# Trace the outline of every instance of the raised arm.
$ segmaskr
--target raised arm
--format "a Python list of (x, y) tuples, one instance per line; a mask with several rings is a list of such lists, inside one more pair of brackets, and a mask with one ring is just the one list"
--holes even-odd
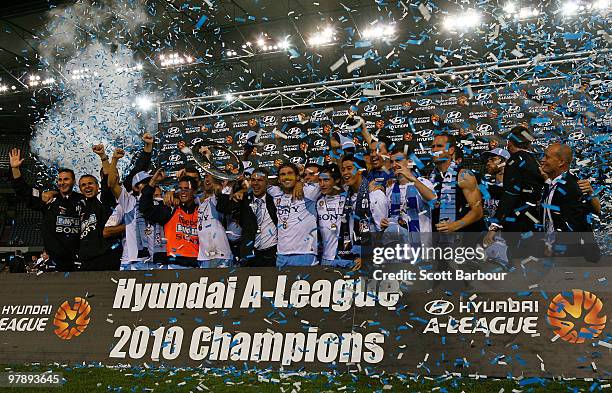
[(124, 187), (129, 190), (131, 189), (131, 183), (134, 176), (139, 172), (148, 170), (151, 162), (151, 160), (154, 142), (154, 138), (152, 134), (146, 131), (142, 138), (144, 145), (143, 149), (138, 155), (135, 162), (133, 167), (125, 178), (123, 182)]
[(409, 167), (406, 169), (402, 168), (396, 170), (396, 173), (400, 174), (405, 177), (408, 181), (413, 183), (421, 197), (426, 201), (430, 201), (436, 198), (436, 194), (432, 190), (432, 189), (425, 184), (418, 178), (413, 174)]
[(24, 161), (21, 157), (21, 152), (19, 148), (14, 148), (9, 151), (9, 161), (12, 175), (13, 179), (17, 179), (21, 177), (21, 172), (20, 168)]
[(160, 181), (164, 179), (164, 174), (162, 170), (158, 169), (149, 182), (142, 190), (140, 199), (139, 208), (144, 218), (148, 221), (164, 225), (170, 220), (173, 214), (173, 208), (166, 206), (162, 203), (158, 204), (154, 204), (153, 195), (155, 191), (155, 188)]
[(108, 185), (108, 176), (111, 170), (111, 164), (108, 160), (108, 156), (106, 155), (104, 146), (103, 144), (99, 144), (92, 147), (93, 152), (100, 158), (102, 167), (101, 182), (101, 188), (100, 199), (103, 204), (111, 208), (112, 208), (116, 205), (116, 201), (114, 195)]
[(12, 185), (18, 197), (25, 202), (28, 207), (35, 210), (41, 210), (45, 205), (41, 198), (41, 191), (30, 186), (25, 180), (22, 175), (20, 168), (24, 161), (21, 157), (21, 153), (20, 149), (14, 148), (9, 151), (9, 163), (11, 168), (12, 180)]
[(459, 226), (458, 230), (483, 218), (484, 212), (483, 214), (482, 196), (478, 187), (478, 184), (475, 176), (468, 171), (462, 170), (458, 177), (458, 184), (462, 191), (470, 207), (470, 211), (458, 221)]
[[(118, 148), (114, 150), (112, 161), (108, 167), (108, 185), (114, 197), (117, 199), (121, 196), (122, 190), (119, 180), (119, 176), (117, 168), (117, 163), (119, 159), (123, 157), (125, 153), (122, 149)], [(125, 190), (131, 190), (131, 182), (130, 184), (130, 188)]]

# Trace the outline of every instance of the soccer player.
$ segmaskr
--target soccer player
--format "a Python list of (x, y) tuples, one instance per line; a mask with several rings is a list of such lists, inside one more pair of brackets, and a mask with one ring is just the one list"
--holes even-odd
[(377, 140), (373, 139), (369, 144), (370, 152), (369, 156), (371, 168), (367, 173), (365, 177), (369, 182), (374, 181), (384, 187), (387, 181), (394, 178), (393, 172), (391, 170), (389, 151), (393, 144), (393, 143), (388, 137), (381, 136)]
[(510, 154), (506, 149), (496, 148), (492, 150), (484, 152), (482, 155), (486, 160), (486, 175), (482, 183), (488, 195), (484, 199), (484, 214), (487, 221), (494, 217), (503, 191), (503, 184), (504, 168), (508, 159), (510, 158)]
[(121, 261), (121, 270), (147, 270), (156, 268), (157, 266), (152, 259), (155, 241), (154, 236), (154, 225), (149, 221), (147, 221), (141, 213), (139, 207), (142, 190), (152, 176), (147, 172), (139, 172), (132, 178), (131, 189), (130, 193), (124, 186), (119, 184), (118, 174), (115, 164), (125, 154), (122, 149), (116, 149), (114, 153), (113, 163), (108, 170), (109, 175), (108, 182), (109, 187), (117, 200), (123, 224), (125, 224), (125, 241), (123, 255)]
[(339, 245), (338, 241), (344, 217), (344, 208), (346, 201), (346, 194), (341, 186), (342, 180), (340, 170), (336, 164), (330, 164), (323, 167), (319, 175), (319, 185), (322, 194), (317, 203), (317, 208), (318, 222), (322, 245), (321, 264), (325, 266), (347, 267), (352, 268), (355, 262), (351, 254), (350, 236), (343, 239), (343, 244)]
[[(103, 233), (105, 225), (112, 213), (116, 201), (107, 186), (103, 188), (102, 194), (100, 194), (100, 187), (96, 178), (91, 175), (83, 175), (79, 180), (79, 188), (84, 198), (77, 208), (80, 214), (80, 223), (81, 227), (80, 234), (79, 260), (81, 264), (81, 270), (93, 271), (108, 270), (119, 270), (120, 261), (122, 248), (116, 243), (104, 237)], [(107, 169), (110, 165), (103, 144), (93, 146), (94, 153), (98, 155), (103, 164)]]
[(269, 172), (264, 168), (256, 168), (251, 175), (247, 188), (243, 197), (239, 199), (231, 197), (226, 188), (223, 189), (223, 193), (218, 196), (217, 209), (225, 214), (229, 214), (233, 211), (237, 211), (242, 232), (239, 245), (240, 251), (241, 264), (250, 267), (271, 267), (276, 266), (277, 245), (278, 233), (277, 229), (278, 221), (276, 208), (273, 197), (266, 192), (269, 186), (268, 178)]
[(308, 162), (304, 167), (304, 182), (307, 183), (318, 183), (318, 177), (321, 169), (321, 165), (318, 164), (313, 162)]
[[(428, 179), (415, 175), (414, 170), (415, 163), (400, 149), (395, 149), (391, 157), (391, 161), (395, 178), (391, 185), (387, 187), (386, 192), (389, 208), (389, 219), (395, 222), (406, 231), (417, 234), (432, 232), (430, 201), (436, 199), (433, 184)], [(413, 243), (420, 244), (420, 235), (410, 237)]]
[(354, 260), (354, 271), (362, 267), (361, 248), (369, 239), (369, 233), (381, 230), (381, 222), (387, 217), (388, 205), (385, 193), (381, 189), (370, 190), (368, 179), (363, 176), (365, 169), (365, 163), (354, 155), (347, 155), (341, 159), (341, 172), (346, 194), (346, 200), (342, 214), (342, 223), (339, 234), (338, 244), (343, 254), (343, 259)]
[(217, 179), (208, 173), (203, 182), (204, 195), (199, 198), (198, 219), (199, 252), (198, 259), (201, 268), (230, 267), (232, 264), (232, 254), (225, 228), (223, 223), (224, 219), (223, 215), (217, 209), (217, 194), (221, 192), (221, 185)]
[(446, 133), (442, 133), (435, 136), (432, 145), (432, 153), (435, 166), (429, 179), (434, 185), (437, 199), (433, 206), (432, 217), (432, 231), (437, 232), (455, 232), (459, 231), (476, 233), (484, 230), (482, 199), (475, 176), (469, 171), (462, 168), (455, 160), (459, 149), (454, 136)]
[(166, 238), (166, 244), (168, 260), (168, 269), (179, 269), (199, 267), (198, 260), (200, 250), (198, 234), (198, 207), (195, 200), (196, 193), (198, 186), (196, 179), (186, 176), (179, 179), (178, 191), (180, 204), (176, 207), (163, 204), (154, 204), (154, 194), (157, 186), (164, 178), (163, 170), (159, 169), (142, 188), (142, 194), (139, 209), (146, 220), (163, 225)]
[(18, 197), (25, 202), (29, 208), (42, 212), (41, 232), (45, 249), (49, 254), (52, 261), (58, 271), (73, 271), (75, 267), (74, 261), (79, 247), (80, 219), (77, 207), (83, 198), (82, 194), (72, 191), (75, 184), (75, 173), (70, 169), (63, 168), (58, 171), (57, 184), (59, 195), (46, 204), (41, 197), (42, 192), (26, 183), (20, 170), (23, 160), (19, 149), (13, 148), (9, 153), (9, 162), (11, 169), (13, 187)]
[[(268, 191), (275, 201), (278, 221), (278, 246), (277, 267), (292, 266), (311, 266), (317, 264), (318, 241), (317, 235), (316, 201), (320, 194), (319, 185), (310, 183), (302, 184), (299, 180), (299, 171), (296, 165), (291, 163), (282, 163), (279, 167), (279, 186), (271, 186)], [(293, 196), (296, 186), (299, 188), (303, 187), (303, 198), (299, 199)]]

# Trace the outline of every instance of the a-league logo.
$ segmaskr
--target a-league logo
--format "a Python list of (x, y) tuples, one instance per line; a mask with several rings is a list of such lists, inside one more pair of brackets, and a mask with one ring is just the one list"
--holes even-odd
[(562, 340), (571, 343), (576, 344), (585, 342), (585, 339), (593, 339), (598, 337), (602, 332), (607, 321), (607, 315), (603, 314), (603, 302), (593, 293), (579, 289), (573, 289), (575, 290), (559, 293), (552, 300), (547, 311), (547, 318), (549, 323), (553, 328), (553, 332)]
[(74, 297), (75, 302), (72, 306), (65, 300), (58, 309), (54, 317), (53, 323), (56, 327), (54, 332), (60, 339), (69, 340), (80, 335), (85, 331), (90, 322), (89, 315), (91, 311), (91, 307), (88, 302), (88, 301), (80, 297)]

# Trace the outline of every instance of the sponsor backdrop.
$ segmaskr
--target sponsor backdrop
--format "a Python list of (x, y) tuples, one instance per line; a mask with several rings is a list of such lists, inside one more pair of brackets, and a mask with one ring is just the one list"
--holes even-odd
[(468, 282), (458, 290), (425, 289), (399, 281), (377, 281), (349, 276), (336, 270), (309, 268), (280, 271), (273, 269), (224, 269), (183, 271), (47, 273), (39, 276), (13, 274), (0, 277), (0, 363), (39, 362), (91, 362), (189, 366), (321, 370), (439, 374), (450, 372), (467, 375), (522, 376), (608, 377), (612, 366), (612, 339), (609, 319), (612, 314), (612, 298), (606, 276), (610, 268), (590, 267), (551, 271), (545, 279), (515, 273), (529, 284), (524, 291), (495, 291), (496, 283), (490, 283), (491, 290), (471, 290)]
[[(526, 123), (532, 127), (538, 139), (536, 143), (544, 146), (554, 140), (561, 138), (573, 144), (578, 150), (589, 149), (593, 143), (600, 146), (610, 140), (605, 133), (612, 123), (612, 116), (609, 111), (612, 81), (604, 81), (594, 85), (566, 82), (558, 83), (518, 85), (495, 90), (470, 91), (451, 94), (432, 94), (427, 96), (396, 99), (364, 98), (348, 103), (326, 108), (291, 109), (269, 112), (218, 117), (184, 122), (159, 124), (160, 151), (157, 164), (173, 172), (191, 160), (178, 150), (177, 144), (183, 140), (188, 146), (204, 139), (224, 144), (240, 156), (249, 131), (260, 132), (260, 144), (251, 164), (273, 168), (275, 160), (290, 160), (296, 163), (329, 155), (329, 131), (345, 122), (350, 105), (356, 106), (358, 114), (363, 117), (369, 130), (376, 134), (388, 135), (394, 142), (407, 141), (419, 157), (426, 157), (435, 131), (449, 129), (458, 134), (468, 161), (488, 148), (488, 140), (495, 135), (502, 134), (517, 124)], [(298, 118), (299, 113), (308, 114), (310, 121), (302, 123)], [(229, 157), (221, 155), (216, 159), (228, 161)]]

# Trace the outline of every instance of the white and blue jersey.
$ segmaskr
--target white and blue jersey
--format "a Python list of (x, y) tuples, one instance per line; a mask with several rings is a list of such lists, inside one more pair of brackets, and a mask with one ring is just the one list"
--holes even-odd
[(299, 200), (294, 200), (291, 194), (285, 194), (279, 186), (272, 186), (268, 188), (268, 192), (273, 198), (277, 210), (278, 224), (278, 239), (277, 252), (281, 255), (307, 254), (316, 255), (318, 247), (317, 230), (317, 217), (316, 202), (321, 193), (318, 184), (310, 184), (308, 183), (304, 185), (304, 198)]
[(216, 207), (217, 203), (216, 194), (204, 199), (200, 198), (198, 210), (198, 228), (199, 250), (198, 261), (207, 261), (217, 259), (229, 260), (232, 256), (231, 250), (226, 232), (222, 222), (222, 214), (218, 212)]

